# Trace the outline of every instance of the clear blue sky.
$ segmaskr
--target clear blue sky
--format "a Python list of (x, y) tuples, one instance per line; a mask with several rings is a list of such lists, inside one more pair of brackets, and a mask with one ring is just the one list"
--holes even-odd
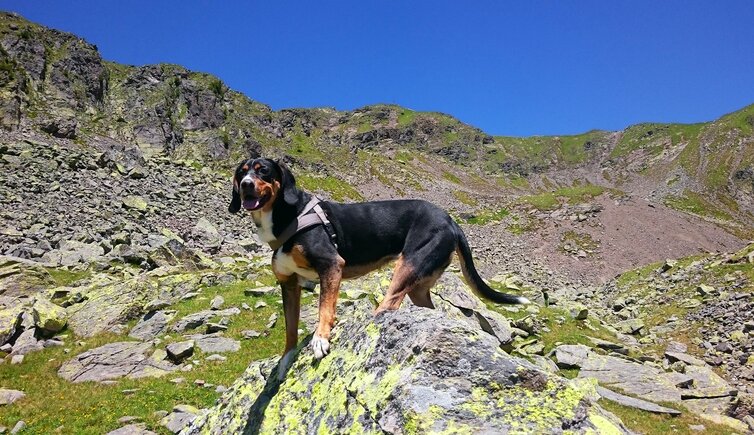
[(754, 102), (754, 4), (751, 0), (701, 1), (692, 0), (492, 1), (326, 1), (117, 1), (2, 0), (0, 8), (17, 12), (33, 21), (79, 35), (98, 46), (105, 59), (136, 65), (164, 62), (180, 64), (192, 69), (216, 74), (232, 88), (275, 108), (330, 106), (347, 110), (375, 103), (396, 103), (413, 109), (447, 112), (494, 135), (573, 134), (595, 128), (615, 130), (642, 121), (691, 122), (710, 120)]

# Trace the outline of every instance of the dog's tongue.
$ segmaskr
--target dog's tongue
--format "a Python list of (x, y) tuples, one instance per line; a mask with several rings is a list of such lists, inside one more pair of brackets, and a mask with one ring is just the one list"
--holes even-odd
[(261, 198), (256, 198), (254, 199), (244, 199), (243, 202), (243, 207), (247, 210), (253, 210), (259, 207), (260, 205)]

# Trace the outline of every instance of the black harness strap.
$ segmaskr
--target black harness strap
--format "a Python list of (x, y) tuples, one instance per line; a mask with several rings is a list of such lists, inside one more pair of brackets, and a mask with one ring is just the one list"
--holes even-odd
[[(322, 224), (329, 236), (332, 243), (337, 249), (337, 237), (326, 214), (320, 205), (321, 201), (318, 197), (314, 196), (307, 204), (302, 211), (275, 240), (269, 242), (270, 247), (274, 252), (276, 250), (297, 233), (309, 227)], [(314, 213), (309, 212), (314, 211)]]

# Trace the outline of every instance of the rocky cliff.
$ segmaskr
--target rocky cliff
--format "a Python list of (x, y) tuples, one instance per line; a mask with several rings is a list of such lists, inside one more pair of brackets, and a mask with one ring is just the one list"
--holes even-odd
[[(93, 44), (3, 12), (0, 16), (0, 359), (0, 433), (7, 426), (30, 433), (273, 432), (465, 432), (662, 433), (670, 431), (745, 432), (754, 426), (753, 327), (744, 313), (751, 312), (754, 258), (746, 241), (751, 231), (751, 107), (698, 126), (643, 124), (618, 132), (592, 132), (575, 136), (518, 138), (494, 137), (444, 114), (417, 112), (397, 106), (377, 105), (345, 112), (325, 108), (276, 111), (226, 87), (218, 78), (172, 65), (125, 66), (103, 60)], [(384, 270), (343, 287), (332, 355), (315, 365), (304, 341), (285, 381), (276, 381), (276, 359), (283, 342), (280, 299), (269, 265), (270, 251), (256, 239), (249, 219), (226, 213), (229, 172), (237, 159), (252, 152), (280, 158), (292, 167), (301, 187), (341, 201), (411, 196), (432, 200), (448, 210), (467, 232), (481, 269), (493, 285), (537, 301), (528, 307), (488, 306), (470, 295), (452, 267), (436, 290), (437, 311), (408, 306), (374, 318), (370, 311), (390, 280)], [(316, 315), (316, 293), (304, 294), (304, 338)]]

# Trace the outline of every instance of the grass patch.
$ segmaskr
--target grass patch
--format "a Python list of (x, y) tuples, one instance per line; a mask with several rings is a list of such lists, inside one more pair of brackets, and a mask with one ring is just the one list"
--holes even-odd
[(442, 171), (442, 177), (446, 180), (456, 184), (461, 184), (461, 181), (459, 177), (452, 173), (447, 171)]
[(732, 217), (729, 213), (712, 203), (703, 196), (690, 190), (685, 190), (682, 196), (672, 197), (666, 198), (665, 205), (676, 210), (704, 217), (708, 217), (725, 221), (731, 221)]
[(455, 198), (462, 203), (471, 206), (477, 206), (478, 202), (472, 195), (465, 191), (453, 191), (452, 193)]
[[(241, 314), (232, 317), (226, 336), (240, 340), (242, 344), (239, 352), (225, 354), (227, 361), (220, 363), (203, 362), (189, 372), (177, 372), (161, 378), (134, 380), (122, 379), (112, 386), (89, 382), (73, 384), (58, 377), (57, 371), (62, 363), (87, 350), (112, 342), (131, 340), (127, 337), (110, 334), (101, 334), (86, 340), (83, 346), (73, 345), (75, 338), (68, 336), (65, 345), (73, 351), (66, 355), (62, 346), (28, 354), (23, 364), (3, 367), (0, 371), (0, 386), (24, 391), (28, 397), (16, 404), (0, 408), (0, 425), (12, 427), (17, 420), (24, 420), (29, 426), (25, 433), (51, 434), (62, 425), (62, 433), (93, 434), (105, 433), (121, 426), (117, 421), (122, 416), (130, 415), (139, 417), (153, 430), (163, 431), (153, 413), (159, 410), (169, 410), (177, 404), (187, 404), (202, 408), (212, 406), (219, 396), (212, 388), (204, 388), (194, 384), (195, 380), (200, 379), (212, 384), (229, 386), (246, 368), (251, 361), (276, 355), (282, 351), (284, 340), (284, 329), (279, 295), (260, 297), (246, 297), (242, 291), (254, 284), (243, 281), (229, 285), (204, 288), (198, 298), (176, 304), (173, 308), (179, 312), (176, 318), (207, 308), (212, 297), (222, 295), (226, 301), (224, 307), (239, 306), (243, 301), (252, 306), (259, 300), (265, 301), (268, 306), (250, 311), (242, 310)], [(263, 330), (272, 312), (278, 312), (281, 317), (266, 337), (250, 340), (241, 339), (241, 331), (248, 329)], [(168, 342), (184, 340), (182, 336), (173, 333), (158, 346), (162, 349)], [(198, 348), (191, 359), (203, 360), (204, 355)], [(177, 385), (169, 381), (178, 377), (185, 377), (185, 382)], [(123, 394), (123, 390), (134, 390), (130, 395)], [(304, 301), (311, 301), (310, 295)]]
[(562, 187), (550, 192), (543, 192), (538, 194), (522, 196), (518, 200), (519, 203), (528, 204), (539, 210), (545, 211), (552, 210), (559, 208), (561, 204), (561, 199), (572, 205), (586, 202), (600, 195), (606, 191), (606, 188), (600, 186), (589, 184), (577, 185), (569, 187)]
[(325, 192), (329, 194), (333, 200), (341, 202), (346, 200), (361, 201), (365, 198), (361, 195), (357, 190), (347, 183), (337, 178), (330, 176), (312, 176), (303, 174), (298, 176), (296, 180), (298, 185), (305, 190)]
[(77, 271), (73, 271), (61, 268), (45, 268), (50, 275), (57, 286), (67, 286), (78, 281), (87, 277), (91, 276), (91, 272), (89, 270)]
[[(693, 425), (702, 425), (706, 428), (703, 433), (720, 435), (736, 433), (726, 426), (718, 425), (702, 419), (689, 412), (685, 412), (678, 417), (662, 414), (656, 414), (624, 406), (601, 398), (598, 403), (607, 410), (613, 413), (622, 420), (629, 429), (638, 433), (649, 434), (665, 434), (670, 433), (682, 435), (700, 434), (689, 427)], [(668, 407), (674, 407), (672, 403)]]
[(493, 222), (498, 222), (504, 219), (510, 215), (510, 211), (504, 207), (499, 209), (487, 209), (479, 211), (469, 217), (464, 219), (467, 223), (471, 224), (482, 225)]
[(416, 112), (408, 109), (402, 109), (397, 118), (399, 126), (405, 126), (411, 124), (414, 120), (416, 116)]

